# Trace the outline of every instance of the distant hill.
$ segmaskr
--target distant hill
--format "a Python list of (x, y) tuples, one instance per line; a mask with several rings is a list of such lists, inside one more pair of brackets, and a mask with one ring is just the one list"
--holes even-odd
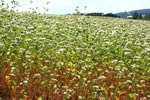
[(126, 18), (126, 15), (129, 14), (130, 14), (132, 17), (135, 11), (139, 14), (146, 15), (150, 15), (150, 9), (141, 9), (139, 10), (135, 10), (127, 12), (123, 12), (117, 13), (115, 14), (121, 17), (119, 18)]

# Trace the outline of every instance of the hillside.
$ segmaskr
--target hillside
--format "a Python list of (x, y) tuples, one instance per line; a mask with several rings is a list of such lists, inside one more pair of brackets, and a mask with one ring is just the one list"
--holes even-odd
[(20, 13), (4, 10), (0, 11), (0, 91), (11, 100), (99, 100), (103, 99), (110, 100), (135, 100), (145, 98), (148, 100), (150, 97), (150, 30), (150, 22), (148, 21), (131, 20), (125, 19), (102, 17), (80, 16), (67, 15), (57, 16), (32, 13)]
[(135, 10), (127, 12), (123, 12), (117, 13), (115, 14), (119, 16), (122, 18), (126, 18), (126, 14), (130, 14), (132, 17), (135, 11), (139, 13), (138, 14), (146, 15), (150, 15), (150, 9), (141, 9), (139, 10)]

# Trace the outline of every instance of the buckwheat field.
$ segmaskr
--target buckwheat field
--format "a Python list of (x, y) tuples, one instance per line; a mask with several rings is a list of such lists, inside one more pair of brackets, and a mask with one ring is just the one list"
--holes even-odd
[(142, 99), (146, 100), (150, 99), (150, 21), (137, 20), (113, 18), (101, 17), (96, 17), (72, 15), (50, 15), (34, 13), (22, 13), (4, 10), (0, 10), (0, 85), (0, 91), (11, 100), (133, 100)]

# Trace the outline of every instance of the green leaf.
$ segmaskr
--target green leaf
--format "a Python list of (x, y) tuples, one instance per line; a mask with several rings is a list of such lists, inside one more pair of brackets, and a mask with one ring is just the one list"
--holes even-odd
[(0, 71), (4, 70), (3, 69), (3, 68), (0, 64)]
[(24, 92), (24, 95), (28, 96), (30, 95), (26, 92)]
[(129, 94), (130, 99), (131, 98), (135, 98), (137, 96), (133, 94)]

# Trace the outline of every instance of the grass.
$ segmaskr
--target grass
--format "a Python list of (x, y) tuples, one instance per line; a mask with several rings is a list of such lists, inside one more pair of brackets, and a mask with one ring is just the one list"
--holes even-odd
[(84, 100), (88, 99), (93, 100), (99, 99), (114, 100), (136, 100), (141, 98), (150, 99), (150, 22), (144, 21), (126, 19), (112, 18), (100, 17), (78, 16), (65, 15), (61, 16), (46, 15), (33, 13), (19, 13), (11, 11), (1, 10), (0, 13), (0, 79), (2, 84), (1, 91), (12, 100), (16, 98), (18, 100), (59, 100), (61, 99)]

